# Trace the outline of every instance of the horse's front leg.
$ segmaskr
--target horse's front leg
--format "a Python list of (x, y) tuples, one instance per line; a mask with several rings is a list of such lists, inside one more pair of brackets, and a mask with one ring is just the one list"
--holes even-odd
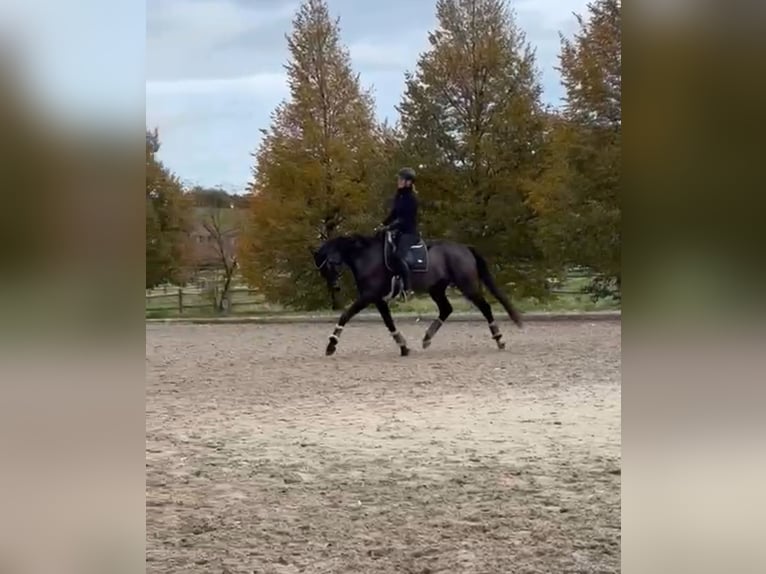
[(338, 345), (339, 339), (344, 327), (354, 316), (367, 307), (371, 301), (361, 298), (355, 301), (342, 313), (334, 330), (330, 336), (326, 351), (327, 356), (334, 354)]
[(385, 324), (392, 336), (395, 342), (399, 345), (401, 356), (407, 356), (410, 352), (405, 339), (402, 334), (398, 332), (394, 323), (388, 304), (383, 300), (379, 300), (375, 304)]

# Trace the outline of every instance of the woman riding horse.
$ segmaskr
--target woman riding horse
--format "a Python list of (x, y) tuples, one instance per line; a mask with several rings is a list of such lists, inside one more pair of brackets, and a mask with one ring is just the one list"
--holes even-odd
[[(386, 227), (397, 233), (397, 253), (392, 262), (396, 265), (407, 290), (412, 290), (413, 282), (416, 291), (428, 293), (438, 307), (439, 315), (427, 329), (422, 342), (424, 348), (429, 347), (433, 338), (454, 310), (446, 295), (448, 287), (454, 286), (479, 309), (487, 321), (491, 335), (500, 350), (506, 347), (495, 319), (492, 309), (482, 293), (482, 285), (498, 300), (512, 321), (521, 328), (522, 317), (493, 279), (488, 262), (471, 246), (451, 241), (430, 241), (427, 246), (427, 266), (419, 271), (414, 282), (410, 281), (409, 268), (404, 260), (411, 245), (410, 238), (417, 235), (417, 215), (418, 203), (412, 183), (416, 177), (412, 169), (404, 168), (398, 174), (398, 187), (391, 213), (385, 220)], [(357, 297), (341, 315), (329, 339), (326, 355), (335, 354), (344, 326), (361, 311), (372, 304), (377, 308), (389, 332), (400, 348), (402, 356), (410, 352), (406, 341), (395, 325), (387, 302), (395, 293), (387, 263), (386, 238), (381, 234), (370, 237), (355, 234), (335, 237), (326, 241), (316, 250), (310, 249), (315, 265), (333, 295), (340, 289), (339, 278), (343, 267), (351, 269), (357, 289)]]
[(405, 167), (398, 172), (397, 187), (392, 209), (383, 222), (384, 229), (393, 232), (396, 247), (394, 261), (397, 275), (402, 279), (402, 295), (406, 298), (412, 291), (409, 266), (406, 261), (407, 250), (418, 237), (418, 204), (417, 195), (414, 187), (415, 173), (413, 169)]

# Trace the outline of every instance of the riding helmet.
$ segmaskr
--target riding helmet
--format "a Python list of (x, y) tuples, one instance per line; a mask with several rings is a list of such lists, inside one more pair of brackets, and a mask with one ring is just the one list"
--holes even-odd
[(416, 175), (414, 169), (407, 167), (403, 167), (405, 168), (400, 169), (398, 173), (398, 177), (406, 181), (414, 182)]

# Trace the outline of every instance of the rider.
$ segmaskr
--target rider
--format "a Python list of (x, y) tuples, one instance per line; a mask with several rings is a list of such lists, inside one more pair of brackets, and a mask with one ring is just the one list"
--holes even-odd
[(397, 189), (392, 210), (383, 222), (384, 228), (393, 232), (396, 246), (395, 258), (396, 272), (402, 280), (403, 293), (406, 294), (411, 291), (410, 271), (405, 259), (407, 250), (412, 242), (418, 235), (417, 225), (418, 221), (418, 203), (416, 191), (413, 185), (415, 181), (415, 173), (413, 169), (406, 167), (398, 171)]

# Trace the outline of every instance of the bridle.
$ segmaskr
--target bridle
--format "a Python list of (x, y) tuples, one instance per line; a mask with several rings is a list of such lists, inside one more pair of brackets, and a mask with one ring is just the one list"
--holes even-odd
[[(316, 269), (321, 271), (328, 263), (329, 261), (329, 257), (328, 255), (318, 266), (315, 262), (315, 265)], [(334, 269), (337, 274), (336, 280), (341, 278), (344, 270), (342, 264), (338, 270), (338, 268)]]

